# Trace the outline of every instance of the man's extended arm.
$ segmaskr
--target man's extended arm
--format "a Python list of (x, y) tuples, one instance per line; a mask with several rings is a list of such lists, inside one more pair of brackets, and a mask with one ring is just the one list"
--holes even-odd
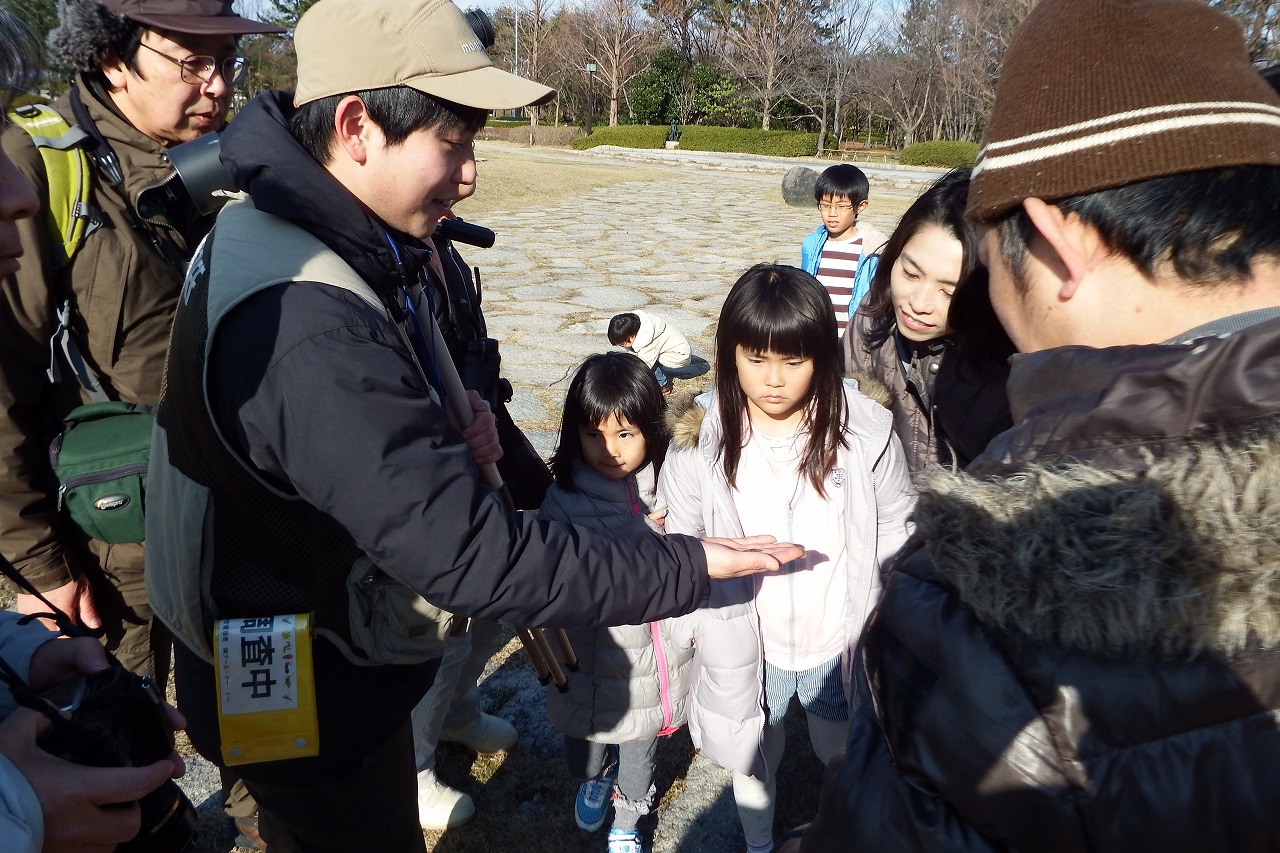
[[(686, 612), (700, 601), (711, 571), (731, 575), (774, 566), (776, 555), (762, 542), (751, 552), (685, 538), (638, 534), (626, 537), (575, 528), (507, 512), (495, 492), (480, 484), (468, 451), (425, 388), (396, 334), (379, 314), (357, 298), (327, 286), (303, 284), (265, 291), (246, 301), (220, 325), (210, 362), (212, 403), (232, 441), (267, 475), (290, 484), (304, 499), (338, 521), (383, 570), (434, 602), (460, 613), (521, 624), (572, 627), (637, 623)], [(256, 376), (244, 365), (271, 365)], [(271, 336), (257, 333), (263, 326), (276, 330)]]

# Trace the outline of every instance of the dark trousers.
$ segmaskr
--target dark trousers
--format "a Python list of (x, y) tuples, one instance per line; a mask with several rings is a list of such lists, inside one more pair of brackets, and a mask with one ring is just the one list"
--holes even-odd
[(641, 817), (651, 812), (655, 795), (653, 780), (657, 739), (653, 737), (611, 745), (564, 736), (564, 752), (567, 770), (577, 779), (583, 781), (599, 778), (609, 762), (616, 758), (618, 765), (615, 789), (613, 829), (635, 830)]
[(426, 853), (426, 844), (418, 819), (416, 775), (411, 730), (407, 720), (380, 748), (367, 754), (362, 765), (347, 778), (326, 778), (307, 774), (282, 782), (277, 771), (259, 779), (252, 764), (234, 768), (259, 805), (259, 830), (271, 853), (351, 853), (363, 850), (384, 853)]
[[(346, 663), (339, 652), (321, 636), (314, 645), (321, 756), (232, 767), (259, 806), (259, 831), (273, 853), (351, 853), (368, 850), (389, 853), (424, 853), (425, 843), (417, 814), (417, 783), (409, 712), (430, 686), (438, 661), (412, 666), (358, 667)], [(178, 642), (174, 654), (178, 707), (187, 718), (192, 745), (214, 764), (222, 765), (213, 667)]]

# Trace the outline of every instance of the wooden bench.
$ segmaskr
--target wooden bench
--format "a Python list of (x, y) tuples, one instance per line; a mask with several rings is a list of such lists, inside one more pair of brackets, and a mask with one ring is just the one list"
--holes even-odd
[(820, 156), (825, 157), (829, 156), (837, 157), (841, 163), (850, 160), (880, 163), (889, 163), (896, 160), (897, 153), (895, 149), (877, 148), (858, 141), (840, 141), (837, 151), (824, 151)]

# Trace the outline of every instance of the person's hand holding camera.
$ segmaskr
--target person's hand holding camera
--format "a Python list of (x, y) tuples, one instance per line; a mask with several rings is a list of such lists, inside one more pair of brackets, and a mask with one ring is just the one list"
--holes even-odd
[[(0, 751), (25, 777), (39, 800), (44, 818), (44, 851), (109, 851), (138, 834), (141, 819), (138, 800), (184, 772), (184, 764), (176, 754), (142, 767), (94, 767), (73, 763), (48, 753), (36, 741), (52, 725), (42, 713), (21, 707), (0, 724)], [(39, 692), (76, 676), (106, 669), (109, 664), (100, 644), (89, 638), (54, 639), (41, 645), (31, 658), (29, 685)], [(186, 724), (175, 708), (165, 705), (167, 717), (175, 730)]]

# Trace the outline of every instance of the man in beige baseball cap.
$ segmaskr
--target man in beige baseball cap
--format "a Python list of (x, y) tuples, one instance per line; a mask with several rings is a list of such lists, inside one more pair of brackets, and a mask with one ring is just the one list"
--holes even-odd
[[(770, 539), (701, 541), (683, 536), (609, 535), (511, 513), (475, 469), (501, 453), (489, 407), (474, 393), (449, 397), (440, 378), (451, 355), (433, 336), (432, 236), (440, 219), (475, 187), (473, 139), (491, 109), (545, 102), (553, 90), (495, 69), (462, 13), (449, 0), (322, 0), (303, 16), (296, 33), (300, 75), (296, 93), (268, 92), (253, 100), (222, 135), (221, 158), (247, 199), (228, 204), (191, 267), (175, 321), (148, 480), (148, 575), (154, 608), (174, 634), (178, 697), (195, 748), (217, 764), (233, 763), (260, 806), (262, 836), (271, 851), (422, 851), (410, 713), (433, 681), (445, 633), (425, 602), (462, 614), (515, 624), (587, 627), (642, 623), (695, 610), (712, 579), (772, 569), (803, 552)], [(261, 638), (215, 655), (210, 637), (215, 619), (228, 631), (271, 634), (280, 616), (310, 612), (314, 635), (312, 669), (277, 675)], [(291, 698), (300, 684), (314, 683), (317, 719), (275, 734), (271, 753), (222, 732), (246, 723), (217, 712), (279, 702), (286, 677)], [(473, 410), (476, 422), (459, 432), (441, 403)]]

